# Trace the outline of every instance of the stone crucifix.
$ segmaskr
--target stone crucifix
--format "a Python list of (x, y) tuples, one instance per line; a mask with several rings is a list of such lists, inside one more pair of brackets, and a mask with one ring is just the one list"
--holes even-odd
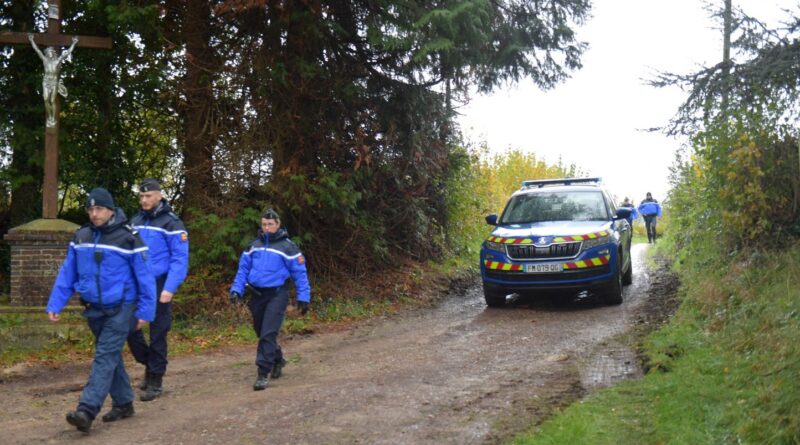
[[(42, 212), (45, 219), (53, 219), (57, 218), (58, 200), (58, 146), (59, 106), (57, 94), (62, 94), (65, 98), (67, 92), (59, 78), (60, 71), (63, 63), (76, 46), (81, 47), (111, 49), (112, 40), (107, 37), (83, 36), (72, 36), (61, 34), (61, 0), (50, 0), (47, 4), (48, 27), (46, 33), (31, 34), (26, 32), (16, 32), (6, 31), (0, 32), (0, 43), (25, 45), (32, 44), (37, 53), (44, 63), (43, 94), (45, 102), (46, 113), (44, 171)], [(59, 55), (55, 47), (66, 47), (70, 47)], [(49, 47), (39, 51), (37, 44)]]

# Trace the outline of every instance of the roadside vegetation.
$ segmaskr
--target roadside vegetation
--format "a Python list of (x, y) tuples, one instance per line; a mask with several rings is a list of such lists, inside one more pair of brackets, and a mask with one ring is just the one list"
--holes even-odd
[(687, 76), (665, 75), (664, 80), (683, 84), (691, 93), (669, 130), (691, 137), (691, 149), (679, 156), (674, 166), (668, 208), (672, 224), (664, 240), (657, 245), (656, 254), (670, 259), (681, 282), (680, 307), (667, 325), (647, 337), (642, 346), (647, 373), (642, 380), (630, 381), (591, 395), (514, 440), (516, 444), (660, 444), (785, 444), (800, 443), (800, 221), (800, 164), (798, 144), (798, 73), (793, 64), (800, 56), (796, 41), (800, 18), (789, 16), (787, 28), (768, 30), (752, 18), (739, 15), (735, 20), (738, 30), (732, 45), (744, 62), (721, 64)]
[[(767, 444), (787, 444), (800, 442), (800, 348), (797, 341), (800, 336), (800, 243), (795, 242), (792, 248), (731, 257), (723, 254), (696, 256), (682, 261), (677, 267), (682, 283), (680, 308), (667, 326), (648, 337), (643, 347), (648, 371), (644, 379), (626, 382), (592, 395), (515, 440), (516, 444), (643, 444), (647, 443), (700, 444), (738, 443)], [(670, 254), (669, 246), (660, 246), (660, 254)]]

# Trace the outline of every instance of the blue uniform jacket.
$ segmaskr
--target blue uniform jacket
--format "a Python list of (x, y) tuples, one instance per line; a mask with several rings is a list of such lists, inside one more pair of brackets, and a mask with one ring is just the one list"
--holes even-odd
[(661, 207), (657, 201), (653, 199), (644, 199), (640, 204), (638, 209), (640, 214), (643, 216), (656, 216), (661, 217)]
[(175, 294), (180, 284), (184, 281), (188, 271), (189, 257), (189, 250), (188, 233), (183, 223), (178, 216), (174, 214), (166, 200), (162, 200), (155, 208), (150, 211), (139, 210), (130, 221), (132, 225), (149, 248), (150, 263), (154, 276), (158, 279), (166, 276), (163, 289)]
[(47, 305), (47, 312), (60, 313), (76, 291), (85, 302), (106, 308), (113, 308), (123, 304), (137, 304), (136, 318), (152, 322), (155, 316), (156, 284), (147, 257), (148, 249), (139, 236), (130, 227), (125, 225), (127, 219), (122, 209), (117, 208), (111, 220), (102, 226), (97, 227), (90, 223), (78, 229), (69, 245), (66, 258), (59, 271)]
[(310, 289), (304, 257), (295, 244), (288, 238), (288, 234), (285, 229), (281, 228), (274, 234), (268, 236), (261, 232), (258, 238), (252, 242), (240, 257), (238, 270), (230, 291), (243, 295), (246, 283), (256, 287), (273, 287), (282, 286), (290, 275), (297, 290), (297, 301), (310, 302)]

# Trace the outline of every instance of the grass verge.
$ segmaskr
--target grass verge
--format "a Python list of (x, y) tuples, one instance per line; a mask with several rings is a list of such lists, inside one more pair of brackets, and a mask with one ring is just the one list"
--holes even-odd
[(624, 383), (589, 396), (541, 425), (514, 439), (515, 444), (705, 444), (738, 443), (779, 444), (800, 443), (800, 327), (800, 242), (780, 252), (756, 253), (734, 258), (710, 255), (688, 259), (676, 267), (683, 284), (680, 294), (681, 307), (668, 325), (647, 337), (644, 347), (648, 372), (643, 379)]

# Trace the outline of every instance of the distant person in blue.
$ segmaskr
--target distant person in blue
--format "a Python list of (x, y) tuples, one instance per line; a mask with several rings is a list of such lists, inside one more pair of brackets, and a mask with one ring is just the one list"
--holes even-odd
[(66, 258), (59, 271), (47, 305), (48, 318), (54, 322), (59, 321), (61, 312), (72, 295), (77, 292), (85, 309), (83, 313), (95, 338), (95, 353), (90, 375), (81, 395), (77, 409), (66, 414), (66, 420), (80, 431), (87, 432), (109, 394), (112, 400), (112, 409), (103, 416), (103, 422), (111, 422), (132, 416), (134, 395), (122, 358), (122, 351), (130, 330), (138, 330), (155, 318), (156, 285), (148, 260), (148, 249), (140, 237), (127, 224), (127, 219), (122, 209), (116, 208), (111, 194), (103, 188), (95, 188), (89, 194), (86, 207), (90, 222), (77, 230), (68, 248)]
[(230, 291), (230, 300), (234, 303), (241, 301), (246, 288), (251, 297), (249, 306), (253, 319), (253, 327), (259, 339), (256, 358), (257, 378), (253, 386), (256, 391), (263, 390), (267, 387), (269, 378), (278, 379), (286, 362), (277, 339), (288, 304), (288, 293), (285, 281), (291, 276), (297, 292), (297, 300), (296, 307), (303, 316), (308, 311), (311, 296), (304, 255), (289, 238), (287, 231), (282, 227), (279, 215), (270, 208), (261, 215), (261, 230), (258, 236), (241, 255), (238, 270)]
[(136, 329), (128, 336), (128, 344), (131, 352), (138, 363), (145, 365), (145, 376), (139, 388), (145, 392), (139, 398), (143, 401), (152, 401), (162, 394), (162, 381), (167, 368), (167, 336), (172, 324), (172, 299), (187, 275), (189, 259), (188, 233), (181, 219), (173, 212), (167, 200), (163, 198), (160, 184), (156, 179), (148, 178), (143, 181), (139, 188), (139, 196), (140, 208), (131, 220), (131, 224), (149, 248), (150, 262), (156, 281), (157, 302), (155, 320), (149, 325), (149, 346), (142, 331)]
[(641, 202), (638, 208), (638, 210), (644, 219), (649, 243), (655, 243), (656, 239), (656, 229), (657, 219), (661, 217), (662, 214), (661, 207), (657, 200), (653, 199), (651, 193), (647, 191), (646, 199)]
[(619, 206), (622, 208), (626, 208), (631, 210), (630, 215), (626, 218), (630, 225), (632, 231), (633, 225), (633, 221), (637, 219), (639, 215), (637, 210), (633, 204), (628, 197), (625, 197), (623, 203)]

